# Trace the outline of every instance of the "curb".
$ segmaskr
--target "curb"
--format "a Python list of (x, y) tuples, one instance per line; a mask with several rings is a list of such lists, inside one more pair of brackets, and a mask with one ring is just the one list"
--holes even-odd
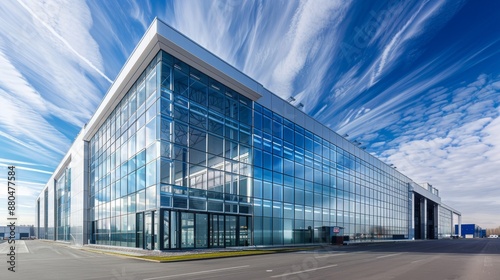
[[(138, 256), (134, 256), (115, 252), (109, 252), (97, 249), (91, 249), (83, 248), (79, 250), (84, 250), (90, 252), (120, 257), (128, 258), (158, 263), (184, 262), (185, 261), (198, 261), (203, 260), (218, 259), (240, 257), (252, 256), (285, 253), (289, 253), (301, 251), (306, 251), (313, 250), (313, 248), (304, 248), (277, 250), (247, 250), (250, 251), (258, 252), (261, 251), (267, 251), (264, 252), (253, 254), (234, 255), (224, 256), (220, 256), (202, 257), (203, 253), (201, 253), (199, 258), (185, 259), (162, 260), (158, 260), (150, 259)], [(184, 256), (190, 256), (189, 254)]]
[(81, 250), (99, 254), (109, 255), (111, 256), (128, 258), (140, 260), (145, 261), (154, 262), (158, 263), (161, 261), (146, 259), (136, 256), (119, 253), (103, 251), (104, 250), (98, 250), (82, 248)]

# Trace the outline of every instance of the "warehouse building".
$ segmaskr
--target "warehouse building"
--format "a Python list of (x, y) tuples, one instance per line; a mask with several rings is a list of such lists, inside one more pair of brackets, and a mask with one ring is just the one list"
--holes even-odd
[(463, 238), (482, 238), (486, 237), (486, 230), (483, 229), (479, 226), (475, 224), (464, 224), (458, 225), (459, 224), (455, 225), (455, 234)]
[(34, 227), (32, 224), (31, 226), (23, 225), (13, 227), (8, 225), (4, 226), (0, 226), (0, 240), (15, 239), (15, 240), (28, 239), (35, 238), (35, 234)]
[(205, 248), (256, 245), (280, 245), (329, 242), (339, 236), (354, 242), (387, 239), (431, 239), (450, 236), (460, 213), (441, 203), (438, 190), (427, 184), (420, 185), (307, 115), (291, 102), (287, 102), (161, 21), (155, 19), (117, 77), (95, 113), (80, 133), (36, 201), (37, 217), (36, 233), (39, 238), (66, 241), (79, 245), (98, 244), (161, 250), (184, 248)]

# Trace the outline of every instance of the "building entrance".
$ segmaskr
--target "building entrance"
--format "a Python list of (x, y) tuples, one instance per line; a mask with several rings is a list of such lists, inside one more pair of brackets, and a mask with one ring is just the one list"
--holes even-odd
[[(238, 215), (232, 215), (176, 211), (164, 209), (161, 216), (159, 227), (160, 231), (159, 235), (160, 239), (158, 244), (162, 244), (162, 250), (187, 248), (210, 248), (242, 246), (246, 246), (250, 245), (251, 241), (250, 231), (251, 227), (251, 218), (246, 216)], [(138, 239), (141, 233), (138, 227)]]
[(150, 212), (142, 212), (136, 214), (136, 247), (145, 249), (150, 250), (156, 249), (155, 248), (154, 220), (155, 212), (154, 211)]
[(438, 210), (437, 212), (438, 204), (418, 194), (415, 194), (414, 202), (414, 239), (437, 239), (438, 227)]
[(210, 214), (210, 247), (216, 248), (217, 247), (224, 247), (224, 215), (212, 214)]

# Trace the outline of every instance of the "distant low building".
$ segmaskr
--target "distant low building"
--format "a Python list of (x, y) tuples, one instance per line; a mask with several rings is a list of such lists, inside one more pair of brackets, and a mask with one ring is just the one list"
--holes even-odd
[[(35, 236), (34, 230), (34, 226), (16, 226), (15, 228), (14, 235), (16, 240), (23, 239), (28, 239)], [(4, 239), (8, 239), (11, 235), (11, 230), (9, 226), (0, 226), (0, 240)]]
[[(481, 238), (486, 237), (486, 230), (484, 230), (479, 226), (475, 224), (462, 224), (461, 227), (461, 232), (460, 236), (463, 238)], [(459, 225), (455, 225), (455, 234), (459, 236), (458, 226)]]

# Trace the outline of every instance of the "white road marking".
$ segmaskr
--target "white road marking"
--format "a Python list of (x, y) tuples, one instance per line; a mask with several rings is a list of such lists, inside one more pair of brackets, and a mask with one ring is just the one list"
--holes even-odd
[(0, 246), (0, 254), (4, 255), (5, 254), (9, 252), (11, 250), (9, 249), (10, 247), (8, 243), (9, 242), (3, 242), (5, 243), (1, 243)]
[(30, 253), (30, 252), (27, 247), (26, 242), (23, 240), (16, 240), (16, 245), (18, 248), (18, 253)]
[(324, 258), (336, 256), (345, 255), (349, 253), (340, 253), (338, 254), (331, 254), (315, 257), (316, 258)]
[(67, 251), (66, 253), (70, 255), (75, 258), (81, 258), (81, 257), (71, 252)]
[(34, 262), (32, 263), (39, 262), (41, 263), (46, 262), (50, 262), (48, 263), (55, 261), (63, 260), (67, 261), (78, 261), (82, 259), (87, 259), (104, 258), (102, 257), (81, 257), (77, 260), (76, 259), (68, 258), (68, 256), (64, 256), (66, 257), (55, 258), (51, 258), (35, 259), (29, 259), (29, 262)]
[(396, 254), (382, 255), (384, 256), (375, 257), (378, 259), (383, 258), (390, 257), (398, 255), (400, 255), (403, 253), (396, 253)]
[(0, 254), (6, 254), (10, 252), (10, 248), (11, 246), (15, 246), (15, 250), (16, 254), (26, 253), (30, 253), (30, 252), (25, 243), (25, 241), (21, 240), (15, 240), (15, 243), (10, 244), (7, 242), (0, 244)]
[(301, 271), (294, 272), (282, 274), (280, 275), (271, 276), (271, 278), (285, 277), (286, 276), (308, 272), (318, 270), (324, 269), (332, 267), (336, 267), (338, 265), (336, 264), (332, 265), (331, 265), (315, 268), (309, 269)]
[(96, 253), (93, 253), (85, 251), (81, 249), (79, 249), (79, 254), (84, 256), (85, 257), (89, 257), (96, 256)]
[(208, 273), (222, 271), (228, 270), (232, 270), (244, 268), (249, 267), (249, 265), (244, 265), (246, 266), (241, 266), (224, 268), (218, 269), (208, 270), (196, 272), (187, 273), (174, 275), (165, 276), (142, 279), (145, 280), (149, 280), (160, 279), (176, 277), (194, 275)]
[(29, 249), (28, 245), (26, 245), (26, 249), (28, 250), (28, 253), (32, 253), (31, 252)]

